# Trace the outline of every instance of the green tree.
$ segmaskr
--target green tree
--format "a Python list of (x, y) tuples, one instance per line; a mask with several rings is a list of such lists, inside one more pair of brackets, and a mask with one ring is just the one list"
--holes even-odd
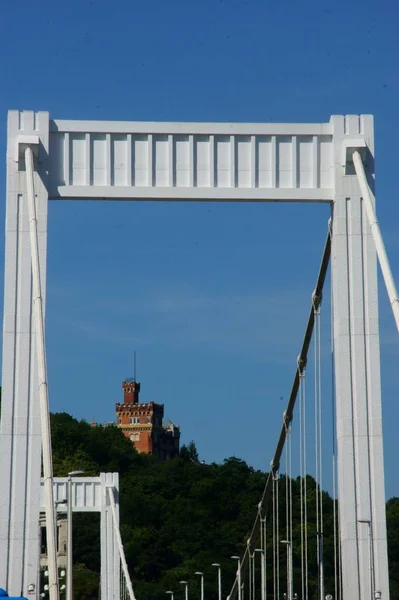
[[(154, 456), (138, 454), (130, 442), (117, 427), (92, 427), (84, 421), (78, 421), (64, 413), (52, 415), (54, 470), (57, 475), (65, 475), (69, 470), (81, 469), (92, 475), (107, 471), (117, 471), (120, 475), (120, 508), (121, 530), (126, 556), (136, 595), (139, 600), (165, 600), (165, 589), (181, 589), (180, 580), (188, 580), (193, 596), (199, 594), (199, 580), (193, 574), (198, 569), (205, 573), (206, 600), (217, 600), (217, 589), (212, 562), (220, 562), (223, 570), (223, 597), (227, 596), (235, 576), (236, 565), (229, 557), (234, 554), (242, 554), (255, 517), (259, 500), (262, 496), (267, 474), (253, 469), (237, 457), (230, 457), (221, 464), (201, 464), (194, 441), (182, 447), (179, 457), (164, 462)], [(78, 563), (74, 572), (76, 598), (80, 600), (97, 600), (100, 563), (100, 530), (98, 515), (76, 514), (74, 518), (75, 559)], [(283, 474), (278, 480), (280, 529), (284, 531), (286, 521), (285, 502), (287, 480), (293, 497), (293, 557), (295, 580), (300, 581), (301, 550), (300, 545), (300, 477), (289, 482)], [(399, 600), (399, 498), (393, 498), (387, 504), (387, 518), (392, 600)], [(317, 596), (317, 539), (312, 533), (316, 530), (315, 500), (317, 489), (314, 478), (307, 476), (307, 498), (309, 569), (309, 588), (312, 595)], [(325, 577), (326, 593), (334, 593), (333, 542), (333, 499), (324, 491), (323, 496)], [(273, 511), (270, 496), (267, 514), (267, 530), (271, 533)], [(280, 570), (281, 591), (285, 589), (285, 570)], [(272, 537), (269, 532), (267, 552), (272, 557)], [(286, 559), (286, 550), (279, 548), (282, 566)]]

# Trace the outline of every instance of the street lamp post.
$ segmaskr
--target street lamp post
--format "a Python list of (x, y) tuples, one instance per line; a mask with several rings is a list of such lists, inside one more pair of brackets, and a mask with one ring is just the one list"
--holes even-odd
[(320, 600), (325, 600), (324, 589), (324, 541), (322, 532), (316, 532), (317, 540), (317, 547), (319, 563), (318, 565), (319, 569), (319, 596)]
[(241, 577), (241, 561), (239, 556), (231, 556), (231, 559), (237, 560), (237, 577), (238, 595), (238, 600), (242, 600), (242, 596)]
[(200, 576), (201, 594), (200, 599), (203, 600), (204, 600), (204, 577), (203, 572), (198, 572), (198, 571), (194, 574)]
[(261, 557), (261, 600), (266, 600), (266, 586), (265, 567), (264, 554), (264, 550), (260, 548), (256, 548), (254, 552), (256, 553), (260, 553)]
[(372, 600), (374, 600), (375, 596), (374, 584), (373, 551), (372, 525), (371, 519), (358, 519), (358, 523), (366, 523), (368, 526), (368, 534), (369, 556), (369, 560), (370, 582), (370, 596)]
[(66, 600), (73, 600), (73, 561), (72, 538), (72, 477), (76, 476), (83, 475), (84, 471), (76, 470), (78, 471), (72, 471), (68, 473), (67, 498), (67, 577)]
[(287, 594), (288, 600), (293, 600), (293, 575), (292, 552), (292, 546), (291, 541), (287, 540), (280, 540), (280, 543), (287, 546)]
[(184, 585), (185, 587), (185, 600), (188, 600), (188, 582), (183, 580), (179, 582), (181, 583), (180, 584)]
[(170, 595), (171, 600), (174, 600), (174, 592), (170, 590), (166, 591), (166, 594)]
[(221, 571), (221, 567), (219, 563), (212, 563), (213, 568), (214, 567), (217, 567), (218, 571), (218, 600), (222, 600), (222, 590)]

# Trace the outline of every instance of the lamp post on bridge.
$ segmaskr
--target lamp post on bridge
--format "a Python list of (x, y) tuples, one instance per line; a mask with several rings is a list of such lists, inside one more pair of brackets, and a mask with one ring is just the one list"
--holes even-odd
[(287, 546), (287, 594), (288, 600), (293, 600), (293, 574), (292, 551), (292, 545), (291, 541), (287, 540), (280, 540), (280, 543)]
[(72, 477), (83, 475), (85, 471), (77, 470), (68, 473), (67, 494), (67, 577), (66, 596), (66, 600), (73, 600), (73, 560), (72, 527)]
[(196, 575), (200, 576), (201, 594), (200, 599), (203, 600), (204, 600), (204, 577), (203, 572), (196, 571), (195, 574)]
[(317, 553), (318, 559), (319, 581), (319, 600), (325, 600), (324, 587), (324, 540), (322, 532), (316, 531), (315, 534), (317, 538)]
[(166, 591), (166, 594), (170, 596), (171, 600), (174, 600), (174, 592), (170, 590)]
[(241, 577), (241, 561), (239, 556), (233, 555), (235, 556), (231, 556), (231, 559), (236, 560), (237, 560), (237, 577), (238, 595), (238, 600), (242, 600), (242, 596)]
[(218, 600), (222, 600), (222, 591), (221, 572), (221, 567), (219, 563), (212, 563), (212, 566), (217, 568), (218, 570)]
[(185, 600), (188, 600), (188, 582), (183, 580), (179, 582), (181, 583), (180, 584), (184, 585), (185, 587)]

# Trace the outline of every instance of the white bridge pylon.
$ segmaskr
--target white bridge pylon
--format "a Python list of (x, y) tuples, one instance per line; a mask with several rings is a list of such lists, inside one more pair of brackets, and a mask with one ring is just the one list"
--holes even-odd
[[(99, 477), (75, 477), (71, 479), (72, 491), (72, 512), (95, 512), (100, 513), (101, 577), (100, 585), (101, 593), (101, 600), (120, 600), (120, 554), (117, 539), (117, 531), (119, 527), (119, 505), (115, 502), (114, 517), (109, 490), (113, 490), (113, 497), (118, 496), (119, 480), (119, 473), (101, 473)], [(54, 500), (57, 505), (57, 513), (67, 513), (67, 504), (60, 503), (68, 497), (68, 477), (54, 479)], [(41, 481), (41, 492), (40, 511), (45, 512), (44, 480)]]
[[(151, 123), (53, 120), (45, 113), (11, 111), (8, 120), (5, 286), (3, 344), (3, 388), (0, 445), (0, 583), (11, 595), (28, 594), (28, 585), (37, 580), (39, 560), (38, 525), (40, 506), (41, 433), (39, 412), (37, 363), (32, 312), (32, 269), (25, 170), (24, 147), (33, 147), (37, 155), (34, 178), (38, 224), (39, 254), (42, 296), (45, 301), (48, 200), (81, 199), (276, 202), (326, 202), (332, 204), (332, 266), (333, 316), (341, 551), (343, 599), (372, 598), (375, 590), (380, 590), (383, 598), (389, 598), (383, 460), (376, 254), (351, 156), (356, 149), (361, 153), (373, 203), (374, 173), (374, 143), (373, 120), (369, 115), (333, 116), (327, 124), (247, 124)], [(370, 582), (369, 545), (367, 532), (359, 521), (369, 521), (373, 544), (372, 563), (374, 578)]]

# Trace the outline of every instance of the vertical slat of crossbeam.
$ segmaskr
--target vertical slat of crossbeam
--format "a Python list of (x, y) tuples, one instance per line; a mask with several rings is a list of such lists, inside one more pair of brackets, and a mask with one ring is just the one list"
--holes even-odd
[(111, 178), (112, 167), (111, 169), (112, 159), (111, 153), (112, 155), (111, 138), (111, 134), (107, 133), (106, 136), (106, 158), (105, 179), (105, 185), (109, 187), (112, 183)]
[(252, 188), (258, 187), (257, 165), (256, 158), (256, 136), (252, 135), (250, 139), (250, 167), (251, 171), (250, 184)]
[(217, 169), (215, 167), (215, 160), (216, 156), (215, 147), (215, 139), (214, 135), (210, 135), (209, 138), (209, 162), (210, 184), (210, 188), (215, 187), (215, 181)]
[(24, 164), (15, 162), (14, 151), (18, 134), (34, 134), (40, 137), (40, 152), (35, 185), (39, 234), (39, 253), (41, 268), (43, 300), (45, 298), (46, 278), (47, 212), (47, 163), (49, 135), (49, 114), (11, 111), (8, 120), (7, 175), (5, 277), (3, 337), (2, 402), (0, 444), (0, 471), (2, 478), (0, 489), (0, 578), (1, 586), (6, 588), (10, 595), (26, 594), (28, 584), (38, 585), (39, 548), (39, 529), (38, 524), (40, 501), (41, 439), (38, 393), (37, 369), (32, 318), (32, 299), (31, 258)]
[(317, 189), (319, 186), (319, 171), (320, 167), (319, 154), (319, 143), (318, 136), (313, 136), (312, 150), (312, 154), (313, 160), (312, 159), (313, 169), (313, 188)]
[(298, 162), (297, 155), (297, 146), (298, 148), (297, 136), (292, 136), (292, 187), (294, 188), (298, 187), (298, 179), (297, 166)]
[(147, 144), (148, 144), (147, 149), (147, 153), (148, 157), (147, 159), (148, 167), (147, 180), (147, 184), (150, 188), (154, 185), (154, 176), (153, 153), (153, 138), (152, 134), (149, 134)]
[[(114, 528), (111, 508), (107, 491), (107, 486), (112, 486), (117, 499), (119, 487), (118, 473), (100, 473), (101, 487), (101, 513), (100, 534), (101, 556), (101, 600), (120, 600), (120, 560)], [(119, 502), (117, 502), (117, 516), (119, 520)]]
[[(381, 399), (376, 254), (370, 230), (363, 209), (360, 191), (355, 175), (346, 173), (342, 164), (344, 139), (365, 139), (373, 155), (373, 125), (371, 117), (356, 117), (333, 117), (334, 139), (334, 171), (335, 197), (333, 214), (332, 268), (334, 339), (339, 499), (343, 598), (372, 598), (376, 589), (380, 590), (383, 598), (389, 598), (385, 510), (381, 412)], [(372, 587), (369, 565), (371, 553), (375, 579)], [(373, 546), (370, 550), (367, 521), (371, 524)], [(372, 159), (367, 166), (371, 180), (373, 173)]]
[(132, 136), (131, 134), (127, 134), (127, 138), (126, 161), (126, 167), (127, 171), (126, 176), (126, 185), (131, 187), (132, 183)]
[(230, 187), (234, 188), (235, 186), (236, 188), (236, 176), (238, 157), (236, 157), (235, 138), (235, 136), (231, 134), (230, 139)]
[(274, 188), (278, 185), (277, 178), (278, 165), (277, 156), (277, 145), (276, 136), (273, 135), (271, 138), (271, 167), (270, 165), (271, 171), (271, 185), (270, 187)]
[(65, 133), (64, 138), (64, 173), (65, 185), (70, 185), (70, 140), (69, 133)]
[(85, 181), (86, 185), (91, 185), (92, 181), (91, 164), (92, 164), (91, 157), (91, 145), (90, 134), (86, 133), (85, 140), (86, 149), (85, 147), (86, 158), (86, 176)]
[(188, 186), (193, 188), (196, 184), (194, 172), (195, 168), (194, 155), (194, 137), (191, 133), (191, 135), (189, 135), (189, 146), (188, 150), (189, 154), (189, 159), (188, 161), (189, 165), (188, 182)]
[(169, 133), (168, 138), (168, 172), (169, 170), (168, 179), (168, 183), (169, 187), (174, 187), (175, 183), (175, 160), (173, 144), (173, 135)]

